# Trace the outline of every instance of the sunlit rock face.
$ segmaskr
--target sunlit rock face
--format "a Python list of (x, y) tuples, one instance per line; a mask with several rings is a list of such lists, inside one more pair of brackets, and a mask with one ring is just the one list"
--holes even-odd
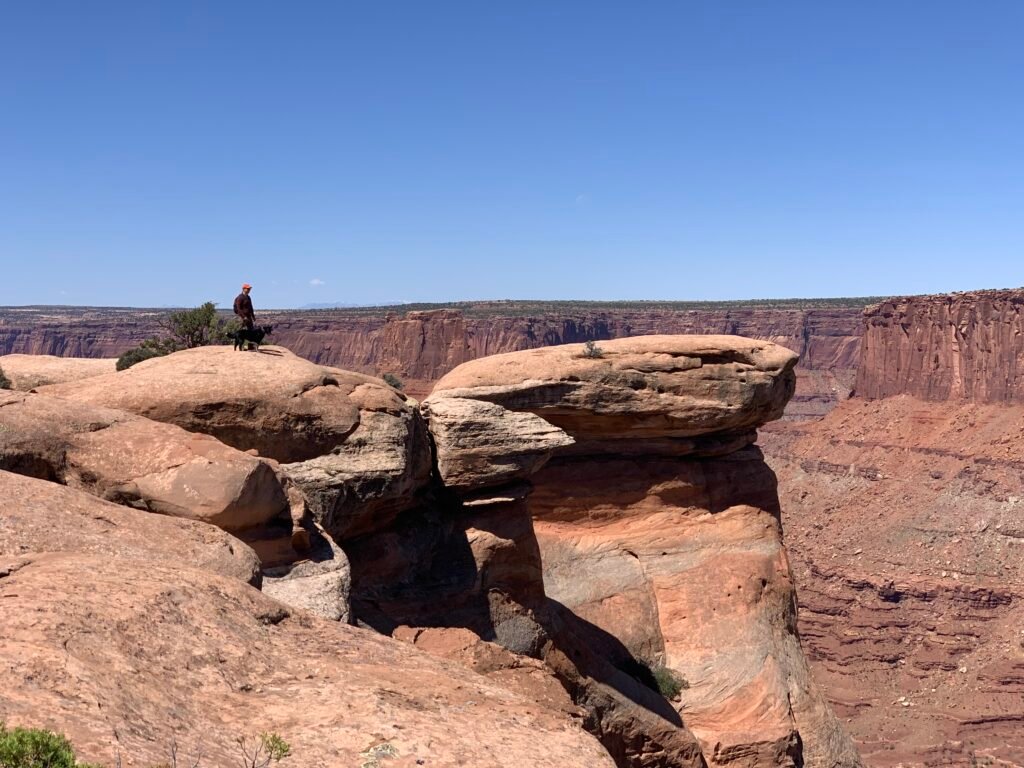
[[(754, 443), (758, 425), (780, 417), (794, 391), (796, 354), (774, 344), (729, 336), (653, 337), (602, 342), (595, 347), (571, 345), (492, 357), (462, 365), (438, 383), (426, 406), (451, 398), (482, 401), (516, 413), (536, 415), (560, 429), (572, 442), (554, 448), (530, 479), (529, 509), (539, 545), (546, 595), (617, 641), (604, 649), (613, 664), (642, 678), (667, 667), (680, 688), (674, 702), (682, 725), (697, 737), (705, 761), (712, 766), (859, 765), (859, 758), (811, 680), (796, 632), (795, 593), (782, 537), (775, 479)], [(458, 450), (447, 457), (457, 464)]]

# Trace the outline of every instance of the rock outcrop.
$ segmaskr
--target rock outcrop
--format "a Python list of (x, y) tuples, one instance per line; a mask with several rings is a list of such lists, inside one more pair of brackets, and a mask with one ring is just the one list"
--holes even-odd
[(866, 327), (856, 385), (857, 396), (874, 399), (904, 394), (931, 401), (962, 400), (981, 403), (1012, 403), (1024, 401), (1024, 366), (1020, 362), (1024, 354), (1024, 289), (1017, 289), (889, 299), (865, 310)]
[[(448, 401), (473, 399), (513, 413), (506, 425), (511, 433), (524, 414), (539, 416), (566, 434), (536, 445), (537, 424), (525, 421), (524, 454), (547, 459), (530, 480), (535, 487), (527, 502), (540, 548), (545, 590), (553, 611), (569, 609), (575, 625), (568, 636), (552, 631), (556, 646), (596, 648), (609, 668), (653, 685), (654, 671), (664, 666), (680, 679), (677, 730), (695, 733), (709, 766), (859, 766), (857, 755), (811, 680), (797, 637), (794, 592), (782, 539), (774, 477), (753, 445), (758, 424), (780, 417), (794, 387), (795, 354), (774, 344), (733, 337), (646, 337), (602, 342), (596, 351), (573, 345), (498, 356), (465, 364), (441, 380), (423, 406), (428, 413), (443, 413), (437, 458), (454, 478), (480, 472), (479, 454), (452, 440), (452, 414), (466, 414), (468, 434), (501, 434), (493, 423), (480, 428), (479, 410)], [(498, 486), (487, 495), (501, 498)]]
[(255, 553), (241, 541), (215, 527), (199, 522), (152, 514), (104, 501), (86, 493), (57, 484), (0, 470), (0, 557), (59, 552), (80, 553), (115, 559), (130, 559), (176, 567), (181, 566), (196, 567), (256, 585), (260, 585), (260, 563)]
[[(94, 516), (80, 547), (36, 544), (0, 562), (0, 609), (24, 610), (18, 600), (45, 583), (35, 620), (10, 624), (17, 646), (39, 661), (39, 668), (18, 668), (19, 651), (0, 650), (0, 670), (13, 678), (14, 703), (0, 702), (0, 715), (18, 723), (33, 711), (50, 711), (90, 756), (115, 743), (148, 761), (177, 733), (192, 736), (220, 705), (208, 738), (220, 763), (239, 729), (280, 730), (312, 767), (372, 758), (381, 744), (411, 764), (575, 765), (605, 760), (574, 722), (593, 733), (619, 768), (770, 768), (859, 766), (857, 757), (809, 678), (795, 629), (794, 593), (781, 532), (774, 479), (754, 444), (760, 424), (780, 417), (794, 392), (796, 355), (774, 344), (731, 336), (645, 336), (519, 352), (467, 363), (447, 375), (422, 406), (377, 379), (312, 363), (274, 346), (257, 353), (213, 347), (180, 352), (116, 373), (0, 396), (0, 467), (62, 483), (123, 504), (180, 515), (169, 491), (194, 493), (188, 515), (240, 530), (242, 559), (258, 557), (265, 594), (183, 564), (133, 558), (130, 544), (92, 550)], [(258, 494), (268, 508), (244, 523), (210, 512), (226, 484), (223, 466), (252, 468), (270, 484)], [(370, 634), (371, 628), (476, 669), (491, 681)], [(59, 652), (72, 660), (70, 676), (59, 680), (45, 671)], [(509, 723), (501, 754), (487, 735)], [(439, 752), (440, 727), (462, 731)], [(84, 573), (91, 574), (90, 595), (82, 595)], [(361, 744), (370, 717), (379, 724)], [(519, 743), (533, 729), (535, 743)]]
[(287, 500), (273, 466), (203, 435), (192, 434), (172, 425), (159, 423), (116, 410), (78, 403), (40, 394), (0, 391), (0, 469), (66, 484), (109, 500), (173, 516), (203, 521), (234, 531), (258, 526), (287, 510)]
[[(653, 303), (631, 306), (617, 304), (500, 302), (459, 304), (457, 309), (406, 311), (371, 309), (260, 312), (260, 320), (274, 324), (273, 341), (316, 363), (376, 375), (392, 372), (405, 381), (407, 390), (415, 396), (428, 394), (433, 383), (456, 366), (480, 357), (546, 346), (643, 335), (672, 334), (732, 334), (772, 341), (800, 353), (797, 390), (787, 409), (787, 418), (802, 419), (820, 416), (848, 395), (855, 375), (862, 328), (861, 312), (867, 303), (805, 300), (773, 303)], [(0, 354), (13, 352), (113, 358), (159, 332), (159, 311), (87, 308), (0, 308)]]
[(227, 445), (281, 462), (283, 472), (304, 491), (311, 514), (336, 539), (385, 527), (399, 512), (415, 504), (416, 492), (429, 478), (430, 454), (416, 405), (380, 380), (364, 375), (317, 365), (277, 347), (262, 347), (259, 352), (238, 352), (229, 347), (203, 347), (145, 361), (121, 373), (40, 389), (45, 394), (127, 411), (194, 432), (212, 435)]
[(0, 356), (0, 368), (10, 381), (14, 390), (28, 391), (41, 386), (62, 383), (115, 372), (116, 359), (98, 358), (59, 357), (51, 355), (12, 354)]
[(201, 753), (202, 765), (241, 765), (240, 738), (252, 749), (262, 731), (281, 735), (291, 746), (290, 762), (307, 768), (394, 765), (611, 768), (611, 760), (598, 743), (562, 712), (551, 711), (455, 663), (441, 661), (397, 641), (367, 631), (293, 612), (240, 581), (193, 568), (75, 553), (0, 555), (0, 610), (3, 614), (0, 673), (4, 682), (0, 716), (10, 724), (50, 728), (67, 733), (83, 760), (143, 765), (167, 762), (176, 744), (179, 764)]

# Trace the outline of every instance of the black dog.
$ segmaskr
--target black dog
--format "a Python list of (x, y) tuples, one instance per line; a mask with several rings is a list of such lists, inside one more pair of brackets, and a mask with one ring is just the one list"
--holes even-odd
[(233, 336), (235, 351), (244, 349), (247, 343), (254, 344), (257, 351), (264, 338), (272, 333), (272, 326), (267, 325), (265, 326), (257, 326), (252, 329), (240, 328)]

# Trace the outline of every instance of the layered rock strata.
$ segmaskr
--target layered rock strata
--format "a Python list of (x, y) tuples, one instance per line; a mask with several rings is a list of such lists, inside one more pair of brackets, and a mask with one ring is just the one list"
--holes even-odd
[(1024, 502), (1024, 466), (1018, 449), (1024, 433), (1024, 407), (951, 401), (932, 403), (904, 395), (877, 400), (851, 399), (817, 423), (771, 425), (762, 436), (766, 458), (779, 477), (787, 539), (799, 585), (801, 634), (815, 673), (869, 765), (885, 768), (931, 766), (1024, 765)]
[[(736, 337), (646, 337), (603, 342), (597, 351), (573, 345), (500, 356), (465, 364), (441, 380), (424, 405), (437, 441), (438, 461), (449, 477), (490, 476), (497, 482), (487, 495), (501, 498), (500, 480), (515, 484), (525, 465), (535, 472), (527, 509), (534, 520), (550, 611), (572, 610), (573, 630), (552, 637), (598, 649), (603, 661), (624, 676), (651, 681), (655, 671), (678, 677), (677, 728), (696, 734), (708, 766), (859, 765), (859, 759), (812, 682), (796, 634), (794, 592), (782, 539), (774, 478), (753, 444), (758, 424), (780, 417), (794, 388), (795, 354), (776, 345)], [(501, 422), (510, 430), (525, 422), (524, 460), (495, 466), (473, 441), (476, 436), (502, 434)], [(562, 430), (561, 446), (534, 421), (521, 422), (528, 413)], [(479, 401), (488, 407), (452, 403), (459, 400)], [(461, 414), (467, 419), (464, 428), (451, 423)], [(515, 415), (503, 422), (503, 410)]]
[(1016, 289), (940, 295), (892, 298), (865, 310), (865, 331), (856, 384), (857, 395), (867, 398), (879, 398), (904, 394), (930, 401), (962, 400), (981, 403), (1018, 403), (1024, 400), (1024, 366), (1020, 362), (1024, 354), (1024, 289)]

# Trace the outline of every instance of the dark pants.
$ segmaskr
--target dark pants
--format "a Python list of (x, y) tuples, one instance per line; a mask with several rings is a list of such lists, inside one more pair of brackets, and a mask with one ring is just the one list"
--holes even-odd
[(254, 326), (254, 318), (250, 317), (242, 317), (241, 320), (244, 328), (248, 330), (253, 330)]

